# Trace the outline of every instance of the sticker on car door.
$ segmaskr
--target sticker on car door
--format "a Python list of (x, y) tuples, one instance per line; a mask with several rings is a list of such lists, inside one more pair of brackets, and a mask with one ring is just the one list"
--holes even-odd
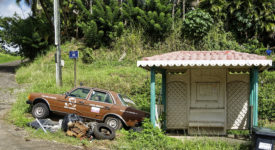
[(100, 108), (96, 107), (91, 107), (91, 112), (99, 113), (100, 112)]
[(76, 110), (76, 99), (72, 97), (70, 97), (68, 101), (70, 102), (67, 103), (66, 101), (65, 104), (64, 108), (75, 110)]

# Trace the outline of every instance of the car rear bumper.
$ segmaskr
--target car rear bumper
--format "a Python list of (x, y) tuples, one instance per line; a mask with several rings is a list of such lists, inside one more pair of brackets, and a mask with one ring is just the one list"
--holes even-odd
[(27, 99), (26, 103), (32, 105), (34, 103), (32, 101), (28, 100)]

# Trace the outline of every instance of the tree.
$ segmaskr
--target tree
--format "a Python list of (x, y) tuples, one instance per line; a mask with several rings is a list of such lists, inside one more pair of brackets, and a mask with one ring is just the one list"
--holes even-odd
[(201, 8), (207, 12), (212, 16), (215, 21), (221, 20), (225, 21), (227, 18), (228, 14), (227, 9), (230, 3), (226, 0), (202, 0), (200, 3), (200, 8)]
[(0, 26), (3, 30), (0, 30), (1, 39), (5, 41), (5, 44), (8, 44), (9, 46), (18, 47), (19, 49), (19, 53), (25, 57), (30, 58), (28, 59), (33, 60), (36, 56), (45, 52), (46, 48), (49, 44), (53, 43), (53, 41), (52, 36), (53, 38), (52, 32), (48, 32), (50, 28), (45, 22), (46, 18), (37, 18), (31, 17), (31, 16), (25, 19), (21, 19), (20, 17), (16, 16), (12, 17), (2, 18), (0, 20)]
[(93, 13), (91, 16), (91, 20), (87, 21), (83, 21), (80, 25), (81, 29), (83, 30), (85, 43), (89, 46), (95, 48), (99, 47), (103, 45), (109, 45), (115, 38), (120, 36), (123, 32), (124, 28), (124, 25), (121, 18), (121, 13), (119, 3), (115, 0), (110, 0), (109, 3), (105, 3), (104, 1), (100, 0), (96, 0), (93, 2), (95, 2), (93, 6)]
[(144, 11), (139, 11), (139, 15), (137, 17), (138, 22), (143, 28), (145, 32), (145, 35), (150, 38), (152, 42), (154, 42), (162, 40), (167, 36), (168, 36), (171, 30), (173, 19), (171, 15), (171, 12), (173, 4), (169, 3), (168, 1), (162, 0), (151, 0), (145, 4)]

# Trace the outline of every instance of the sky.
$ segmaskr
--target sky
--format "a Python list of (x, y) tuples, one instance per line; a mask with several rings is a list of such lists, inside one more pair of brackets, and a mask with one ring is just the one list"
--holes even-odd
[[(16, 5), (16, 0), (0, 0), (0, 16), (3, 17), (12, 17), (15, 13), (22, 18), (24, 18), (28, 17), (31, 12), (31, 10), (24, 2), (24, 0), (21, 1), (19, 6), (17, 3)], [(6, 46), (9, 50), (14, 52), (19, 50), (17, 49), (19, 48), (15, 48)]]
[(28, 16), (31, 12), (30, 8), (24, 3), (24, 0), (21, 1), (20, 6), (16, 4), (16, 0), (0, 0), (0, 16), (5, 17), (10, 17), (14, 15), (14, 13), (17, 13), (20, 17), (24, 18), (28, 17)]

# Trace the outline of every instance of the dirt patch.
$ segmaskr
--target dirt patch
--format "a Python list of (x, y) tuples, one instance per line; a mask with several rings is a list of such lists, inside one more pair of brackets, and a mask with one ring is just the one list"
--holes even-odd
[(53, 141), (48, 141), (30, 138), (27, 132), (20, 128), (14, 126), (14, 125), (7, 123), (4, 119), (5, 114), (10, 110), (11, 106), (16, 100), (16, 93), (21, 92), (25, 89), (24, 88), (16, 83), (15, 78), (15, 72), (16, 68), (20, 65), (20, 61), (16, 61), (10, 63), (0, 64), (0, 96), (1, 94), (0, 101), (0, 150), (3, 148), (5, 149), (14, 150), (50, 150), (48, 149), (54, 150), (58, 150), (62, 149), (71, 150), (82, 149), (82, 147), (78, 147), (65, 144), (58, 143)]

